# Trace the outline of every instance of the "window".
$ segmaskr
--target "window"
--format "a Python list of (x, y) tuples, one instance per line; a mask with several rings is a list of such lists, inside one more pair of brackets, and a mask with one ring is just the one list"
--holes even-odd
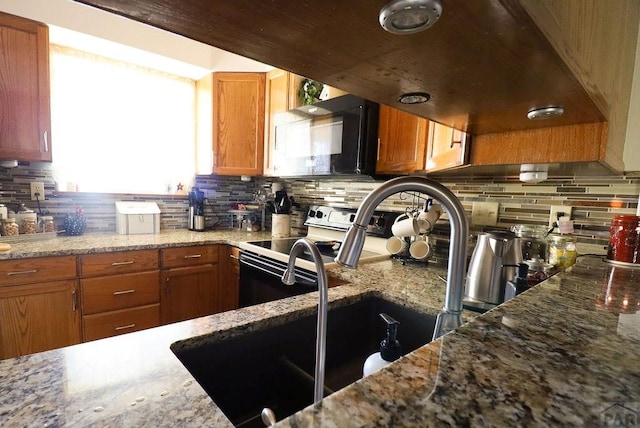
[(186, 191), (194, 180), (196, 160), (195, 123), (195, 81), (190, 79), (51, 44), (51, 93), (54, 178), (64, 190), (69, 187), (88, 192), (125, 193), (173, 193), (180, 182)]

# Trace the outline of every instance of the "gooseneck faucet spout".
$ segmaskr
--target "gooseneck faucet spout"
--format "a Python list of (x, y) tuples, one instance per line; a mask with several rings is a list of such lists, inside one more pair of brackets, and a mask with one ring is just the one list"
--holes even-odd
[(437, 318), (433, 340), (456, 328), (462, 324), (462, 311), (466, 262), (466, 248), (469, 231), (469, 227), (463, 206), (456, 196), (448, 189), (440, 183), (422, 176), (407, 176), (389, 180), (366, 196), (359, 207), (352, 225), (346, 234), (335, 261), (344, 266), (355, 268), (363, 247), (367, 225), (376, 208), (383, 200), (392, 195), (401, 192), (420, 192), (432, 197), (440, 202), (448, 216), (451, 228), (445, 303)]
[(317, 270), (319, 298), (316, 340), (316, 360), (315, 371), (314, 400), (315, 408), (319, 410), (323, 396), (325, 372), (327, 316), (328, 306), (328, 283), (326, 271), (320, 252), (315, 244), (310, 240), (306, 238), (301, 238), (295, 242), (291, 249), (287, 270), (283, 273), (282, 282), (288, 285), (293, 285), (295, 282), (295, 261), (298, 255), (302, 251), (306, 248), (310, 254)]

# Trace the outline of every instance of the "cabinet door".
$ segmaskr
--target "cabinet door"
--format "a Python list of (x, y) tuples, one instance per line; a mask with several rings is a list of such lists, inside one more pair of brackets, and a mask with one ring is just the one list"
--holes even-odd
[(213, 264), (206, 264), (198, 266), (170, 269), (162, 272), (161, 311), (161, 319), (163, 324), (171, 323), (208, 315), (219, 312), (220, 302), (218, 282), (218, 266)]
[(67, 280), (54, 282), (14, 286), (0, 287), (0, 354), (0, 358), (8, 358), (52, 349), (80, 343), (80, 314), (77, 303), (77, 293), (78, 287), (77, 280)]
[(437, 171), (464, 165), (468, 162), (468, 135), (450, 127), (433, 122), (431, 122), (429, 128), (428, 148), (426, 162), (426, 170), (430, 172)]
[(11, 159), (29, 161), (51, 161), (49, 65), (48, 48), (48, 28), (43, 24), (6, 14), (0, 12), (0, 159)]
[(405, 174), (424, 169), (425, 155), (427, 144), (427, 136), (428, 120), (384, 105), (380, 105), (378, 151), (378, 157), (375, 172), (383, 174)]
[(220, 275), (219, 283), (220, 291), (220, 311), (222, 312), (239, 308), (239, 248), (231, 246), (224, 246), (224, 251), (221, 252)]
[(266, 80), (265, 140), (264, 175), (273, 175), (277, 174), (274, 169), (273, 160), (271, 155), (275, 147), (275, 130), (277, 125), (283, 123), (285, 117), (285, 113), (292, 107), (290, 94), (291, 82), (294, 76), (290, 73), (283, 70), (276, 69), (266, 74)]
[(213, 73), (213, 136), (214, 158), (214, 173), (221, 175), (262, 175), (264, 158), (264, 139), (265, 73)]

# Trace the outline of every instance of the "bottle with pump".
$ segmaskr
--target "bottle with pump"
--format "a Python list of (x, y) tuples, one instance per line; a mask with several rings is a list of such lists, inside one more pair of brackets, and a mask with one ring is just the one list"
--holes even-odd
[(519, 294), (529, 289), (527, 275), (528, 277), (528, 265), (525, 263), (519, 263), (515, 265), (503, 265), (506, 266), (512, 266), (516, 267), (516, 275), (513, 280), (507, 281), (505, 289), (504, 300), (505, 301), (509, 300)]
[(379, 315), (387, 325), (386, 338), (382, 340), (380, 347), (380, 351), (369, 356), (364, 363), (363, 372), (363, 377), (365, 377), (372, 373), (377, 371), (401, 357), (401, 349), (397, 337), (398, 327), (400, 323), (385, 313), (380, 313)]

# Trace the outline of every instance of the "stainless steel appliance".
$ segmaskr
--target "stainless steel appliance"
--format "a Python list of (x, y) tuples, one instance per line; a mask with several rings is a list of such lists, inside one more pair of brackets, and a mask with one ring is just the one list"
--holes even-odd
[(472, 306), (474, 302), (487, 309), (504, 302), (504, 296), (506, 283), (514, 278), (516, 273), (515, 265), (522, 262), (522, 250), (520, 241), (512, 231), (491, 231), (478, 236), (477, 244), (472, 255), (467, 273), (467, 277), (465, 289), (465, 305)]
[[(300, 237), (276, 239), (240, 243), (240, 307), (248, 306), (317, 290), (317, 271), (310, 255), (306, 252), (299, 254), (295, 264), (295, 282), (293, 286), (283, 285), (281, 278), (286, 268), (292, 246)], [(310, 206), (304, 223), (308, 228), (307, 238), (317, 242), (325, 267), (336, 266), (334, 259), (345, 233), (355, 218), (356, 209), (321, 206)], [(364, 249), (360, 258), (361, 263), (383, 260), (391, 257), (385, 247), (386, 239), (391, 236), (391, 227), (399, 213), (377, 211), (368, 226)]]
[(189, 193), (189, 202), (188, 225), (188, 230), (199, 231), (205, 231), (204, 203), (204, 192), (200, 191), (196, 186)]
[(374, 174), (377, 155), (377, 144), (379, 105), (364, 99), (351, 95), (345, 95), (288, 111), (282, 124), (276, 125), (273, 158), (275, 176), (318, 176), (333, 175)]

